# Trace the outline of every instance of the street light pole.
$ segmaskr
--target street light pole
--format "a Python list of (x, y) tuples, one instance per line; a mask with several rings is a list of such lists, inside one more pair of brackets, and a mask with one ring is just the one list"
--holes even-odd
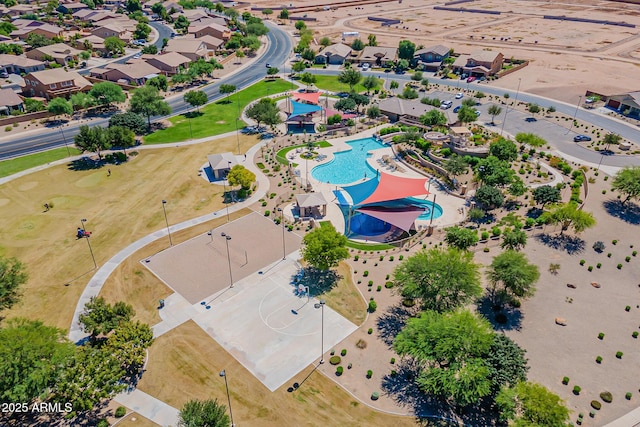
[[(502, 123), (500, 135), (502, 136), (503, 134), (504, 126), (506, 122), (506, 118), (509, 111), (508, 105), (507, 108), (505, 110), (505, 116)], [(517, 107), (517, 100), (518, 98), (521, 81), (521, 78), (519, 78), (519, 81), (515, 98), (514, 103), (515, 106), (511, 109), (515, 108), (516, 105)]]
[(321, 351), (320, 364), (323, 364), (324, 362), (323, 356), (324, 352), (324, 307), (326, 303), (325, 299), (320, 299), (319, 303), (313, 304), (316, 309), (320, 308), (321, 310)]
[(568, 133), (571, 131), (574, 125), (577, 115), (578, 110), (582, 99), (582, 95), (580, 95), (579, 98), (579, 100), (576, 106), (576, 108), (574, 113), (573, 118), (571, 122), (569, 130), (566, 132)]
[(163, 198), (162, 203), (162, 205), (165, 219), (168, 235), (170, 243), (170, 246), (173, 246), (172, 239), (170, 231), (169, 223), (168, 222), (166, 210), (165, 206), (167, 202)]
[(83, 218), (82, 220), (81, 218), (81, 226), (83, 233), (83, 237), (86, 239), (89, 249), (94, 265), (94, 269), (95, 269), (97, 268), (97, 264), (95, 258), (89, 239), (89, 235), (87, 235), (84, 224), (87, 220)]
[(219, 376), (224, 377), (225, 382), (225, 386), (228, 399), (229, 410), (231, 422), (231, 427), (235, 427), (235, 425), (233, 419), (231, 404), (229, 391), (227, 379), (226, 372), (227, 371), (223, 370), (219, 373)]
[(229, 244), (229, 240), (231, 240), (231, 236), (222, 231), (221, 236), (225, 238), (226, 247), (228, 260), (229, 273), (230, 279), (230, 288), (234, 287), (233, 286), (233, 282), (231, 265), (230, 258)]
[(236, 130), (237, 142), (237, 146), (238, 154), (240, 154), (240, 147), (239, 134), (239, 130), (238, 121), (242, 119), (239, 117), (235, 119)]
[(286, 258), (285, 236), (285, 227), (283, 213), (284, 215), (284, 210), (281, 208), (277, 208), (277, 209), (281, 214), (282, 234), (283, 254), (283, 258), (281, 259), (285, 260)]
[(62, 128), (62, 125), (60, 125), (59, 129), (63, 138), (64, 143), (69, 157), (71, 156), (70, 150), (68, 146), (67, 141)]

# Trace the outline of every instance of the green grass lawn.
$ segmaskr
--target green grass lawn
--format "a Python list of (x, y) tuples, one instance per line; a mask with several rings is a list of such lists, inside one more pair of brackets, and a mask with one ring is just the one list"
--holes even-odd
[[(291, 83), (278, 79), (266, 81), (261, 81), (230, 96), (228, 102), (224, 99), (201, 108), (199, 114), (194, 114), (190, 119), (184, 114), (172, 117), (168, 120), (173, 124), (169, 128), (155, 132), (144, 137), (144, 144), (155, 144), (170, 143), (212, 136), (236, 130), (236, 119), (239, 115), (239, 111), (255, 100), (268, 95), (283, 92), (291, 89)], [(238, 121), (238, 129), (247, 125), (242, 121)]]
[[(317, 80), (315, 84), (319, 89), (332, 91), (335, 92), (348, 92), (350, 89), (348, 85), (338, 82), (338, 76), (326, 75), (316, 75)], [(355, 91), (359, 93), (367, 90), (360, 84), (359, 84), (354, 87)], [(383, 80), (378, 78), (378, 88), (382, 88)]]
[[(289, 163), (286, 156), (288, 152), (294, 149), (302, 147), (306, 147), (306, 144), (300, 144), (284, 148), (277, 152), (276, 156), (276, 160), (280, 163), (284, 165), (288, 165)], [(332, 145), (327, 141), (322, 140), (316, 143), (316, 147), (322, 148), (331, 147)]]
[[(8, 176), (28, 169), (68, 157), (68, 153), (65, 147), (55, 149), (25, 156), (0, 162), (0, 178)], [(72, 156), (80, 154), (81, 152), (75, 148), (69, 148)]]

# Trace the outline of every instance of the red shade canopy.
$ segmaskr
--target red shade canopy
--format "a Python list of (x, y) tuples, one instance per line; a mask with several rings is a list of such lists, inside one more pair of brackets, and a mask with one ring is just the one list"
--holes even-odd
[(388, 174), (381, 172), (378, 185), (373, 193), (359, 204), (363, 205), (377, 203), (409, 197), (428, 194), (425, 185), (429, 180), (426, 178), (407, 178)]
[(314, 104), (318, 104), (319, 98), (321, 94), (320, 92), (306, 92), (302, 93), (298, 92), (296, 92), (291, 96), (295, 99), (299, 100), (303, 100)]

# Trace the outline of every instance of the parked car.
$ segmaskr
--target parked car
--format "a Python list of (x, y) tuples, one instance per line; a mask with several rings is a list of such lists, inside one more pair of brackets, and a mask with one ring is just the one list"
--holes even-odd
[(455, 113), (458, 113), (462, 107), (461, 105), (458, 106), (453, 109), (454, 114)]
[(462, 99), (464, 97), (463, 93), (459, 92), (455, 95), (455, 99)]
[(271, 68), (271, 64), (270, 63), (266, 63), (266, 68)]
[(133, 59), (137, 59), (141, 58), (142, 54), (143, 53), (140, 52), (136, 53), (133, 57)]
[(477, 117), (481, 115), (481, 112), (479, 110), (475, 109), (473, 110)]
[(143, 39), (136, 39), (138, 40), (134, 40), (133, 44), (135, 45), (142, 46), (146, 45), (147, 41)]
[(362, 64), (362, 70), (365, 71), (369, 70), (370, 69), (370, 65), (369, 63), (366, 63)]
[(337, 96), (341, 98), (347, 98), (349, 97), (349, 93), (345, 92), (341, 92), (337, 93)]
[(576, 135), (574, 138), (574, 142), (591, 141), (591, 137), (584, 135)]
[(538, 120), (534, 117), (527, 117), (525, 120), (525, 121), (530, 122), (535, 122)]
[(453, 103), (452, 101), (442, 101), (440, 107), (442, 109), (446, 109), (451, 108), (451, 107)]
[(468, 83), (472, 82), (476, 80), (476, 77), (472, 76), (468, 77), (466, 81), (468, 82), (466, 83)]

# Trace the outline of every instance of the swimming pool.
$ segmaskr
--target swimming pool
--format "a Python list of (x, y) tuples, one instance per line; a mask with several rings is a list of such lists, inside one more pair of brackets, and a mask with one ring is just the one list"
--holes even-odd
[(365, 178), (370, 178), (377, 175), (377, 171), (368, 164), (367, 159), (370, 156), (369, 151), (387, 147), (372, 137), (347, 142), (353, 149), (334, 153), (334, 159), (327, 163), (314, 167), (311, 172), (313, 178), (321, 182), (342, 185), (352, 183)]

